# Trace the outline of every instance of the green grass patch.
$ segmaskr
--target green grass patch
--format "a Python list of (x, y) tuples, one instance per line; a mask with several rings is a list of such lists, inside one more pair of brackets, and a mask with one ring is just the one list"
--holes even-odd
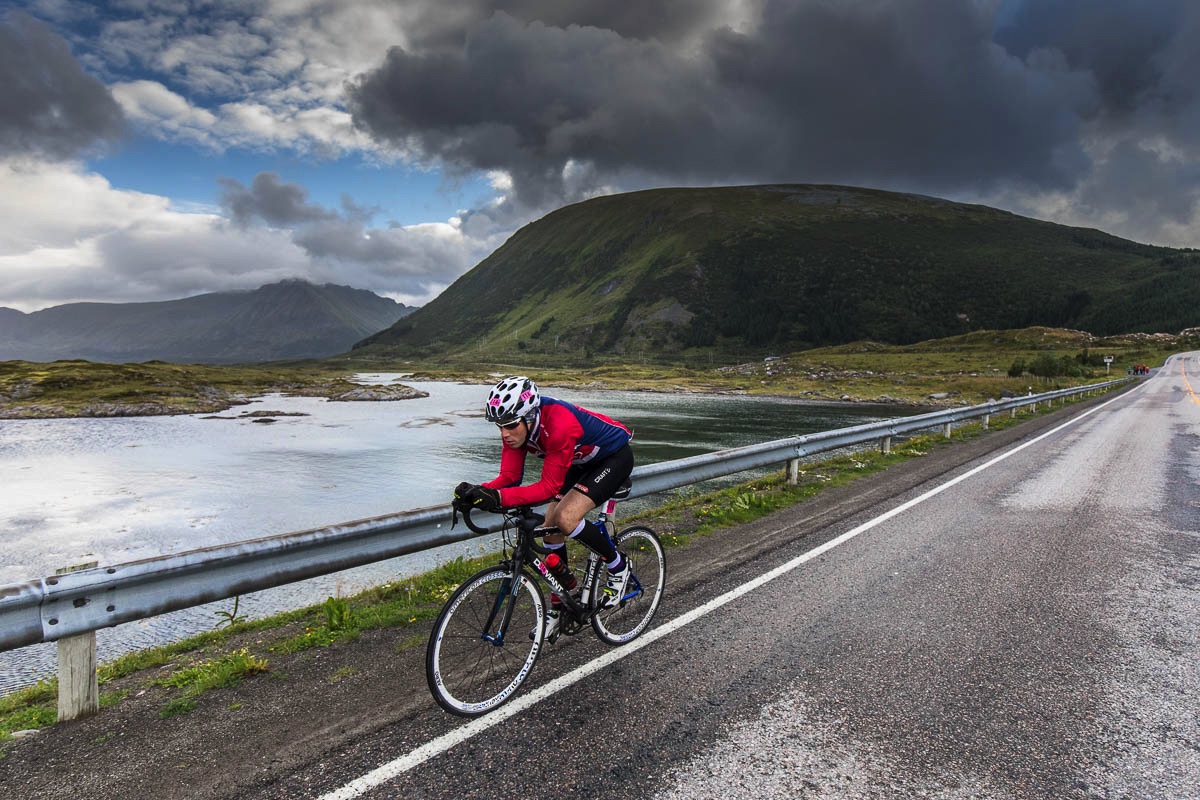
[(194, 635), (178, 642), (136, 651), (100, 665), (98, 672), (100, 685), (146, 670), (161, 667), (176, 661), (180, 656), (208, 648), (218, 648), (235, 636), (253, 632), (268, 631), (288, 625), (311, 614), (311, 609), (301, 609), (258, 620), (245, 620), (228, 625), (221, 623), (219, 629)]
[(328, 682), (332, 684), (353, 676), (359, 673), (358, 669), (352, 666), (346, 666), (337, 670), (328, 678)]
[(271, 646), (270, 652), (293, 653), (313, 647), (327, 647), (337, 642), (353, 639), (365, 630), (409, 625), (433, 619), (457, 586), (480, 569), (495, 563), (495, 555), (470, 558), (460, 557), (424, 574), (370, 589), (352, 598), (329, 598), (322, 604), (306, 611), (304, 631)]
[(252, 655), (244, 648), (211, 660), (195, 663), (155, 682), (158, 685), (181, 689), (183, 694), (167, 702), (159, 716), (165, 718), (189, 711), (196, 707), (195, 698), (209, 690), (234, 686), (247, 677), (268, 671), (270, 663), (265, 659)]
[[(0, 697), (0, 743), (12, 740), (12, 734), (18, 731), (48, 727), (57, 721), (57, 679), (46, 681), (40, 681), (35, 685)], [(100, 693), (98, 700), (100, 709), (113, 707), (128, 695), (127, 689)]]

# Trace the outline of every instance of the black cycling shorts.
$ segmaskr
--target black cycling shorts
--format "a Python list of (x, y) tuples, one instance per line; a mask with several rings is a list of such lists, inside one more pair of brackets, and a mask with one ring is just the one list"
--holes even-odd
[(632, 448), (628, 444), (621, 449), (598, 462), (575, 465), (568, 470), (564, 483), (554, 500), (561, 500), (568, 491), (574, 490), (588, 497), (597, 506), (609, 499), (616, 493), (630, 476), (634, 465)]

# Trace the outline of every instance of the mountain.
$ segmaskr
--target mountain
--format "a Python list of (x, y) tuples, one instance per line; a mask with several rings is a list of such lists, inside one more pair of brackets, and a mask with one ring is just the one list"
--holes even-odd
[(70, 303), (27, 314), (7, 308), (0, 308), (0, 360), (50, 361), (60, 359), (83, 359), (100, 362), (169, 361), (184, 363), (231, 363), (321, 357), (343, 352), (360, 339), (390, 326), (413, 309), (368, 291), (330, 284), (319, 286), (301, 280), (289, 280), (248, 291), (211, 293), (178, 300), (141, 303)]
[(1200, 253), (1134, 243), (1094, 230), (1056, 225), (983, 206), (956, 203), (931, 197), (838, 186), (774, 185), (642, 191), (602, 197), (564, 207), (525, 227), (426, 306), (355, 346), (362, 351), (416, 356), (513, 357), (588, 363), (597, 356), (739, 355), (794, 350), (866, 339), (902, 344), (983, 329), (1010, 329), (1038, 325), (1084, 329), (1099, 334), (1181, 329), (1200, 322)]

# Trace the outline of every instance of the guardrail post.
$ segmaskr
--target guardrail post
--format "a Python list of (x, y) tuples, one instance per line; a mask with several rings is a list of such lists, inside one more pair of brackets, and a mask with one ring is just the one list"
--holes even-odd
[(794, 486), (798, 484), (799, 480), (799, 470), (800, 458), (789, 459), (787, 463), (787, 481), (788, 485)]
[(944, 424), (944, 434), (945, 438), (951, 438), (951, 423), (948, 422)]
[(982, 429), (986, 431), (989, 427), (990, 419), (990, 414), (985, 414), (982, 418)]
[[(83, 633), (57, 640), (58, 682), (58, 722), (67, 721), (95, 715), (99, 709), (96, 645), (96, 631)], [(57, 570), (56, 574), (61, 575), (99, 566), (97, 561)]]
[(890, 454), (892, 437), (891, 436), (887, 436), (880, 439), (880, 447), (881, 453), (885, 454)]

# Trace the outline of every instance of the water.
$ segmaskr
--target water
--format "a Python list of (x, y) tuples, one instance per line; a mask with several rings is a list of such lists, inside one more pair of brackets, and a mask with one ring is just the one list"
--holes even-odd
[[(445, 503), (458, 480), (484, 481), (496, 475), (500, 443), (493, 427), (483, 421), (481, 408), (486, 386), (405, 381), (430, 397), (396, 402), (333, 403), (323, 399), (268, 396), (219, 414), (161, 417), (0, 421), (0, 585), (51, 575), (58, 568), (93, 560), (105, 565)], [(547, 393), (611, 415), (634, 427), (637, 463), (644, 464), (875, 420), (901, 413), (880, 407), (814, 404), (788, 400), (734, 396), (557, 390), (546, 387)], [(239, 612), (254, 617), (306, 605), (428, 569), (440, 560), (466, 553), (472, 544), (449, 547), (242, 597)], [(191, 609), (98, 632), (100, 659), (107, 660), (134, 649), (160, 644), (215, 626), (217, 610), (231, 610), (231, 601)], [(0, 692), (25, 685), (54, 671), (54, 647), (48, 644), (0, 653)], [(303, 413), (263, 424), (239, 415), (256, 410)], [(365, 382), (389, 382), (395, 375), (359, 376)]]

